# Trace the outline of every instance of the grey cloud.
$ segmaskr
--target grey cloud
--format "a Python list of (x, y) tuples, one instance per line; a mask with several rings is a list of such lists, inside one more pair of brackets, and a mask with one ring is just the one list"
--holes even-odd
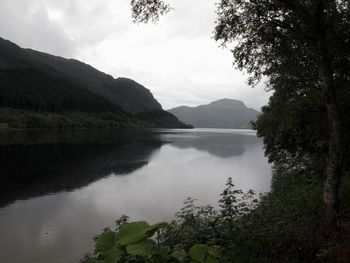
[[(170, 0), (169, 3), (174, 9), (162, 19), (166, 20), (168, 27), (167, 33), (168, 37), (177, 37), (194, 38), (206, 36), (206, 37), (210, 37), (214, 29), (216, 17), (215, 10), (215, 4), (218, 0), (208, 0), (204, 1), (192, 0)], [(159, 22), (162, 23), (162, 20)]]
[(62, 15), (62, 20), (69, 33), (73, 36), (79, 47), (91, 46), (95, 45), (104, 40), (112, 35), (122, 35), (128, 28), (131, 22), (129, 0), (116, 1), (114, 0), (101, 0), (97, 1), (93, 0), (83, 0), (67, 1), (70, 3), (64, 4), (53, 4), (59, 1), (50, 0), (52, 3), (51, 7), (61, 11)]
[(152, 91), (156, 99), (160, 101), (165, 109), (169, 109), (180, 105), (193, 106), (197, 106), (203, 104), (207, 104), (213, 101), (225, 98), (229, 98), (241, 100), (249, 107), (253, 108), (260, 111), (262, 105), (266, 104), (271, 93), (264, 92), (264, 86), (261, 84), (254, 88), (249, 86), (240, 79), (233, 79), (224, 81), (219, 78), (215, 80), (210, 80), (200, 84), (195, 82), (188, 77), (184, 76), (172, 77), (172, 81), (168, 81), (169, 77), (162, 77), (157, 74), (149, 73), (145, 74), (141, 72), (130, 71), (129, 74), (140, 82), (148, 87), (152, 87)]
[(68, 56), (73, 54), (74, 50), (71, 39), (69, 37), (65, 32), (61, 25), (50, 20), (45, 6), (37, 1), (30, 2), (17, 0), (11, 1), (2, 0), (0, 3), (0, 36), (16, 43), (24, 47), (33, 48), (52, 53), (64, 56)]
[[(75, 57), (81, 48), (92, 47), (112, 35), (117, 34), (122, 35), (130, 24), (129, 0), (123, 0), (114, 6), (113, 4), (118, 1), (110, 0), (101, 0), (97, 1), (93, 0), (31, 0), (13, 0), (9, 1), (5, 0), (0, 0), (0, 36), (16, 43), (21, 46), (35, 49), (61, 56), (70, 57)], [(59, 17), (52, 17), (52, 14), (57, 14)]]

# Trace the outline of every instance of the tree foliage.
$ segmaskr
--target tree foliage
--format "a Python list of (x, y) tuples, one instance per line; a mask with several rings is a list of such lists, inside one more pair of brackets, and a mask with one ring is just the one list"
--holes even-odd
[(159, 17), (169, 12), (171, 8), (170, 7), (170, 6), (161, 0), (131, 0), (132, 12), (132, 17), (134, 22), (147, 22), (151, 21), (154, 22), (160, 19), (159, 18)]
[(285, 80), (298, 80), (301, 85), (292, 86), (296, 89), (304, 90), (307, 83), (318, 85), (319, 76), (318, 67), (325, 54), (324, 45), (326, 45), (328, 56), (335, 59), (334, 68), (340, 71), (337, 77), (341, 80), (348, 76), (348, 72), (344, 71), (344, 67), (349, 68), (349, 61), (343, 56), (349, 54), (349, 47), (347, 43), (349, 28), (347, 1), (335, 1), (325, 0), (309, 1), (299, 0), (295, 1), (281, 0), (246, 1), (236, 0), (223, 0), (217, 6), (218, 21), (215, 31), (215, 39), (225, 44), (236, 41), (232, 51), (236, 64), (240, 69), (244, 69), (253, 75), (252, 81), (259, 80), (262, 75), (268, 75), (272, 89), (279, 77), (284, 76)]

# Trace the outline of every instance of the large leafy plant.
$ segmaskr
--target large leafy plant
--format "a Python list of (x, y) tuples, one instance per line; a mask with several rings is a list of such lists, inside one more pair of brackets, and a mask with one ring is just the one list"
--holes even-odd
[(171, 246), (163, 245), (160, 241), (160, 232), (164, 229), (168, 227), (168, 223), (161, 223), (150, 225), (146, 221), (128, 222), (126, 217), (122, 217), (117, 223), (117, 229), (113, 230), (106, 228), (103, 233), (95, 237), (95, 250), (93, 254), (87, 255), (82, 262), (87, 263), (108, 263), (131, 262), (151, 262), (149, 263), (177, 262), (214, 263), (219, 262), (219, 252), (218, 248), (201, 244), (196, 244), (188, 251), (177, 245)]

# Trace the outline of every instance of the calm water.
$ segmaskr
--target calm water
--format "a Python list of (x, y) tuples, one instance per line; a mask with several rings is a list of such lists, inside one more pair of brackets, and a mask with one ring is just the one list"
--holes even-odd
[(92, 237), (100, 232), (105, 226), (114, 226), (114, 220), (127, 213), (132, 220), (145, 219), (152, 222), (172, 219), (174, 212), (181, 208), (183, 200), (188, 196), (199, 199), (199, 204), (211, 204), (215, 206), (227, 178), (232, 177), (237, 187), (245, 190), (252, 189), (258, 192), (269, 191), (271, 172), (263, 153), (262, 141), (256, 137), (254, 131), (244, 130), (195, 129), (191, 130), (107, 131), (81, 131), (56, 133), (34, 132), (0, 133), (0, 263), (33, 263), (50, 262), (69, 263), (78, 262), (83, 254), (93, 249)]

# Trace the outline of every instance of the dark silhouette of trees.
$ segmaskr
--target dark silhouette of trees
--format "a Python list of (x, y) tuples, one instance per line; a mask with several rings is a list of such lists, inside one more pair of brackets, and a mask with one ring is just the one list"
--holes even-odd
[(134, 22), (146, 22), (150, 21), (154, 22), (158, 20), (160, 16), (164, 15), (170, 11), (170, 6), (163, 1), (161, 0), (131, 0), (132, 12), (132, 17)]
[[(240, 1), (221, 1), (218, 7), (218, 22), (215, 33), (215, 38), (225, 44), (235, 40), (239, 40), (232, 50), (236, 63), (240, 69), (245, 69), (251, 74), (250, 83), (254, 84), (263, 76), (267, 76), (269, 80), (269, 87), (277, 92), (273, 99), (279, 101), (284, 104), (290, 102), (294, 107), (298, 103), (304, 105), (310, 104), (311, 111), (306, 108), (302, 110), (293, 108), (289, 109), (291, 113), (304, 113), (295, 118), (300, 121), (317, 106), (324, 111), (324, 119), (318, 124), (308, 123), (312, 129), (322, 130), (326, 151), (323, 168), (325, 178), (324, 189), (324, 201), (326, 208), (327, 216), (330, 221), (334, 221), (339, 203), (338, 193), (340, 181), (343, 156), (339, 102), (339, 96), (347, 90), (349, 75), (349, 63), (347, 59), (350, 53), (348, 41), (348, 34), (343, 34), (350, 30), (348, 15), (349, 9), (345, 1), (316, 0), (312, 1)], [(308, 144), (299, 144), (299, 151), (289, 151), (289, 144), (282, 141), (281, 147), (278, 152), (286, 150), (294, 156), (309, 151)], [(265, 134), (266, 126), (260, 125), (256, 126), (261, 134)], [(286, 118), (279, 123), (291, 126), (290, 119)], [(303, 134), (298, 134), (293, 138), (303, 138)], [(304, 131), (303, 126), (299, 125), (295, 128)], [(288, 95), (288, 99), (284, 96), (279, 96), (281, 92)], [(282, 128), (279, 134), (285, 133)], [(311, 137), (312, 141), (317, 138)], [(301, 102), (308, 99), (306, 103)]]
[(45, 112), (61, 113), (65, 111), (102, 112), (112, 112), (124, 115), (126, 114), (120, 107), (103, 98), (84, 89), (80, 89), (67, 82), (62, 79), (51, 77), (39, 71), (32, 69), (21, 69), (17, 70), (0, 70), (0, 107), (38, 111)]

